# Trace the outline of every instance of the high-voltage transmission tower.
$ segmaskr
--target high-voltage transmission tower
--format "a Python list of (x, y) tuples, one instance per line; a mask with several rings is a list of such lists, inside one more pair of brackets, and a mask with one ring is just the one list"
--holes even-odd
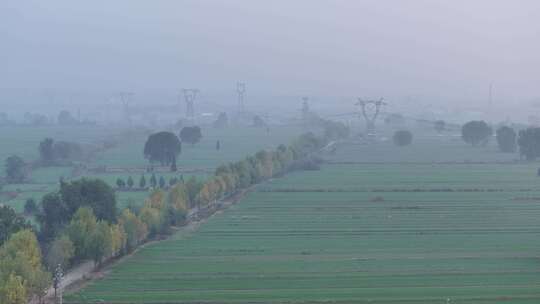
[(184, 98), (186, 105), (186, 117), (192, 121), (195, 117), (195, 113), (194, 104), (196, 97), (200, 90), (196, 89), (183, 89)]
[(246, 88), (246, 84), (242, 82), (237, 82), (237, 88), (236, 88), (238, 96), (238, 101), (239, 113), (241, 113), (241, 114), (245, 112), (245, 107), (244, 100)]
[(119, 94), (120, 100), (122, 104), (125, 118), (129, 125), (130, 126), (132, 126), (131, 112), (130, 108), (130, 104), (132, 100), (134, 93), (130, 92), (120, 92)]
[(387, 105), (384, 101), (383, 97), (378, 100), (364, 100), (358, 97), (358, 102), (354, 105), (360, 106), (362, 115), (366, 122), (366, 132), (368, 136), (375, 136), (375, 123), (378, 116), (383, 105)]

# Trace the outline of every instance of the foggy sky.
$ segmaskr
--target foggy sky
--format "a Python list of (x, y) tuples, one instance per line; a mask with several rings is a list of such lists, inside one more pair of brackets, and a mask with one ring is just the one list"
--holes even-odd
[(539, 96), (540, 60), (540, 1), (450, 0), (445, 1), (429, 0), (400, 1), (396, 0), (302, 0), (220, 0), (167, 1), (103, 0), (82, 1), (64, 0), (1, 0), (0, 5), (0, 88), (133, 89), (198, 87), (207, 91), (225, 91), (233, 89), (237, 80), (247, 81), (250, 92), (276, 92), (284, 94), (309, 94), (371, 96), (427, 96), (444, 100), (481, 100), (487, 98), (488, 83), (493, 82), (495, 97), (503, 102)]

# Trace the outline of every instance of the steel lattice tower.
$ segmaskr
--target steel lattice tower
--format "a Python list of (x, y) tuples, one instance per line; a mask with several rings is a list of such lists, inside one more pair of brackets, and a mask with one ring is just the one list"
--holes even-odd
[(239, 113), (244, 113), (245, 111), (245, 107), (244, 100), (246, 88), (246, 84), (242, 82), (237, 82), (237, 88), (236, 88), (238, 96), (238, 101)]
[(195, 117), (195, 109), (194, 104), (196, 97), (200, 90), (196, 89), (183, 89), (184, 98), (186, 105), (186, 117), (189, 119), (193, 120)]
[(367, 135), (371, 137), (375, 136), (375, 123), (377, 118), (380, 113), (381, 107), (386, 104), (381, 97), (379, 100), (364, 100), (359, 97), (356, 105), (361, 107), (362, 115), (366, 122), (366, 131)]

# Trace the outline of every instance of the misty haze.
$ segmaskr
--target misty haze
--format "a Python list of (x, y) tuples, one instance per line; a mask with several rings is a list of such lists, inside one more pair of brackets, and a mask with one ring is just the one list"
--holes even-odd
[(540, 300), (540, 1), (422, 0), (265, 1), (229, 0), (128, 1), (4, 0), (0, 2), (0, 268), (0, 304), (171, 303), (344, 303), (469, 303), (533, 304)]

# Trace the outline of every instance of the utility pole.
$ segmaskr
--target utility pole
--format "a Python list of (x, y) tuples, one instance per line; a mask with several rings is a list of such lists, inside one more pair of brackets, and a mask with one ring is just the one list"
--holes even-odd
[(237, 87), (238, 101), (239, 113), (242, 114), (245, 112), (245, 107), (244, 100), (246, 88), (246, 84), (242, 82), (237, 82)]
[[(61, 264), (58, 264), (55, 270), (53, 277), (53, 281), (54, 295), (57, 301), (57, 303), (62, 304), (63, 299), (62, 298), (62, 288), (61, 284), (64, 277), (63, 269)], [(57, 295), (57, 289), (59, 292), (59, 298)]]

